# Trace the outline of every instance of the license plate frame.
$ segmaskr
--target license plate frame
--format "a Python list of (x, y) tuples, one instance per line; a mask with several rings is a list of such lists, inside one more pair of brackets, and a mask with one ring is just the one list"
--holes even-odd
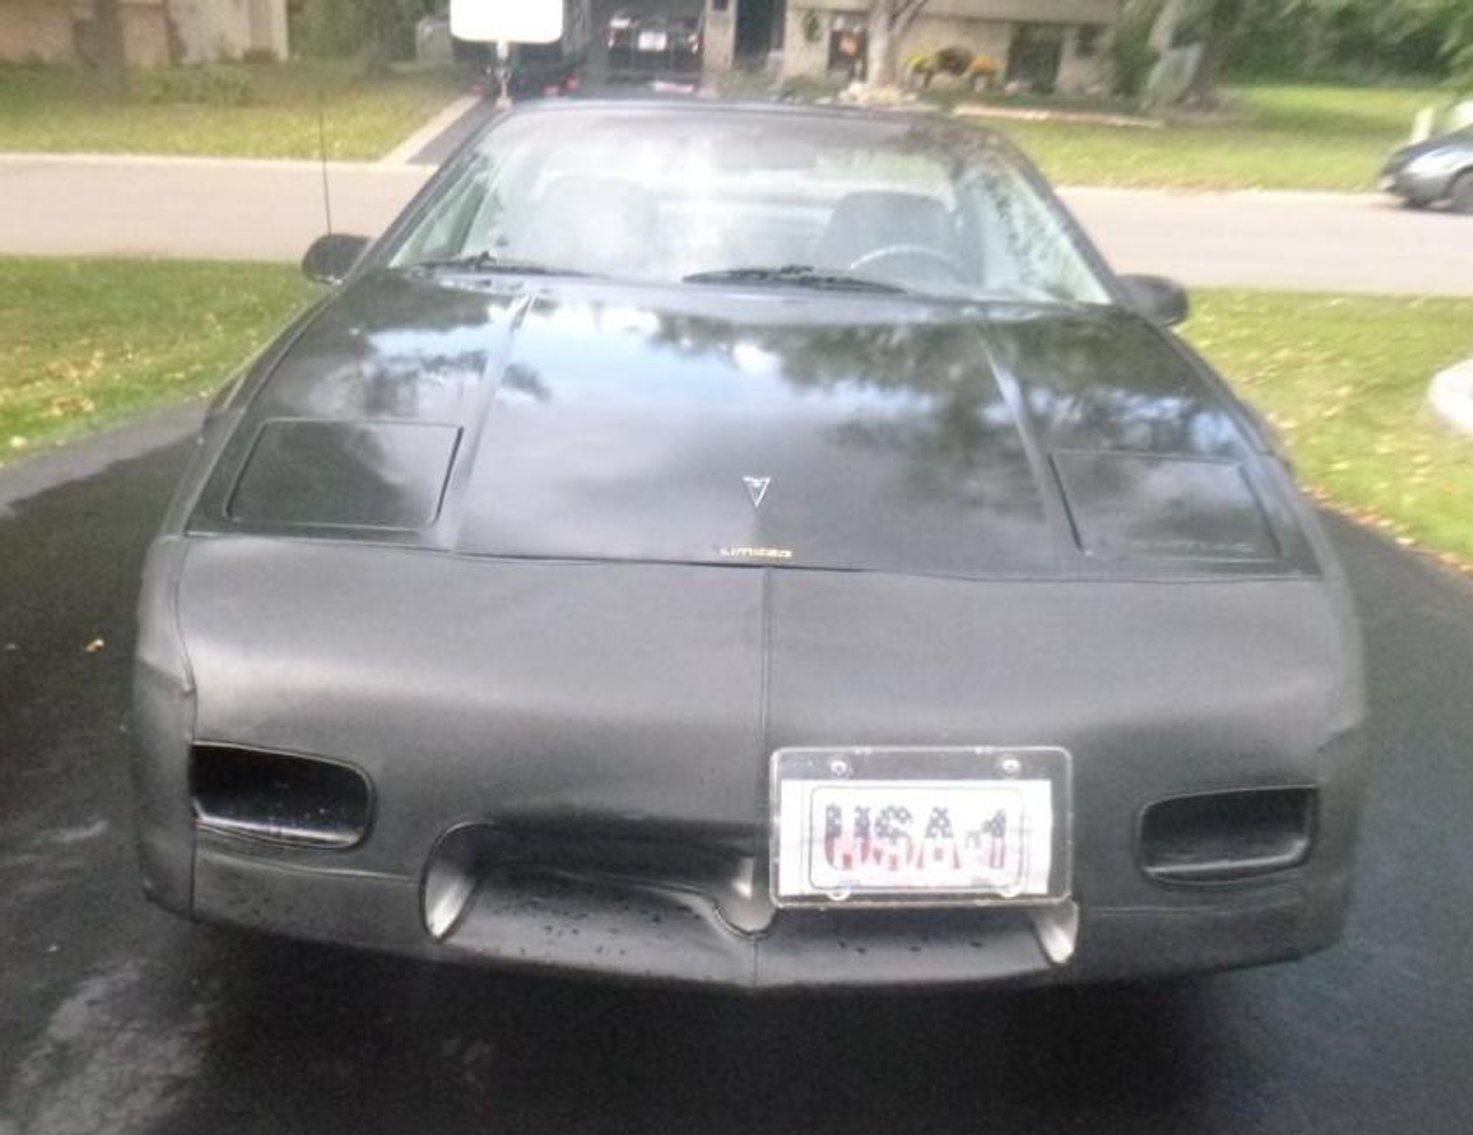
[[(1052, 906), (1071, 899), (1073, 819), (1072, 756), (1058, 746), (883, 747), (784, 748), (773, 753), (770, 764), (769, 891), (776, 907), (981, 906)], [(916, 840), (889, 832), (884, 859), (888, 858), (890, 885), (879, 882), (887, 873), (869, 855), (870, 841), (857, 842), (855, 804), (891, 798), (899, 804), (946, 802), (947, 823), (953, 806), (964, 816), (996, 807), (994, 824), (951, 838), (956, 866), (938, 868), (937, 885), (916, 885), (912, 879), (927, 866), (908, 867)], [(840, 807), (843, 848), (858, 855), (862, 865), (854, 870), (853, 853), (838, 868), (829, 856), (835, 847), (819, 834), (818, 807), (823, 807), (827, 834), (834, 834), (831, 805)], [(1000, 845), (1003, 857), (996, 871), (977, 867), (985, 846), (992, 855)], [(905, 854), (890, 854), (897, 845)]]
[(636, 50), (640, 53), (663, 53), (669, 50), (670, 35), (666, 31), (642, 30), (637, 33), (636, 40)]

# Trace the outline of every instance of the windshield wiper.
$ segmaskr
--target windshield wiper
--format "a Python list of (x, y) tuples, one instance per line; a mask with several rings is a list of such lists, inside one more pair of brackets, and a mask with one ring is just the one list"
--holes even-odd
[(737, 283), (742, 284), (772, 284), (824, 290), (870, 292), (890, 294), (905, 294), (906, 288), (837, 270), (820, 269), (813, 266), (795, 264), (775, 267), (744, 267), (702, 272), (684, 277), (682, 282), (693, 284)]
[(499, 256), (490, 252), (482, 252), (468, 255), (427, 259), (404, 265), (405, 269), (431, 271), (442, 270), (551, 276), (587, 277), (593, 274), (584, 271), (548, 265), (533, 261)]

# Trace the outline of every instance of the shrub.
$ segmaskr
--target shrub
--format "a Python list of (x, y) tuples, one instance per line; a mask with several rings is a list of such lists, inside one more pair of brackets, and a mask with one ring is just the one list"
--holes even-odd
[(964, 47), (945, 47), (929, 55), (913, 56), (905, 61), (905, 69), (910, 78), (923, 87), (929, 87), (931, 80), (940, 74), (963, 80), (975, 89), (987, 83), (999, 74), (1001, 69), (997, 61), (985, 56), (976, 55)]

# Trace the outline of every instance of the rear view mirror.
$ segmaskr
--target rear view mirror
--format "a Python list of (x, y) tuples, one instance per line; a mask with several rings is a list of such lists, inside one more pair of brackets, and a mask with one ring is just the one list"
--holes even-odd
[(1127, 306), (1154, 322), (1167, 327), (1177, 326), (1185, 321), (1190, 313), (1190, 301), (1186, 290), (1178, 283), (1165, 277), (1146, 275), (1128, 275), (1119, 278), (1126, 294)]
[(370, 238), (348, 234), (328, 234), (317, 239), (309, 248), (302, 262), (302, 272), (314, 282), (335, 286), (343, 281), (371, 243)]

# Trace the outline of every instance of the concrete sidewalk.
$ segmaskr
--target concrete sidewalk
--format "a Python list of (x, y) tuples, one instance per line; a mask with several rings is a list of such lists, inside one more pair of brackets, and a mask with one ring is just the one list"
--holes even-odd
[[(1473, 295), (1473, 218), (1405, 210), (1378, 196), (1277, 192), (1193, 193), (1075, 188), (1062, 193), (1119, 271), (1160, 273), (1197, 286), (1234, 286), (1376, 293)], [(0, 155), (0, 254), (53, 255), (108, 255), (294, 261), (325, 228), (321, 169), (316, 162), (235, 161), (223, 159), (29, 155)], [(336, 230), (378, 234), (429, 175), (429, 168), (411, 165), (331, 163), (328, 169)]]
[[(194, 158), (26, 155), (0, 155), (0, 255), (93, 255), (279, 261), (299, 260), (311, 240), (326, 230), (322, 167), (314, 161), (264, 161)], [(328, 163), (334, 230), (378, 234), (433, 172), (419, 165)]]

